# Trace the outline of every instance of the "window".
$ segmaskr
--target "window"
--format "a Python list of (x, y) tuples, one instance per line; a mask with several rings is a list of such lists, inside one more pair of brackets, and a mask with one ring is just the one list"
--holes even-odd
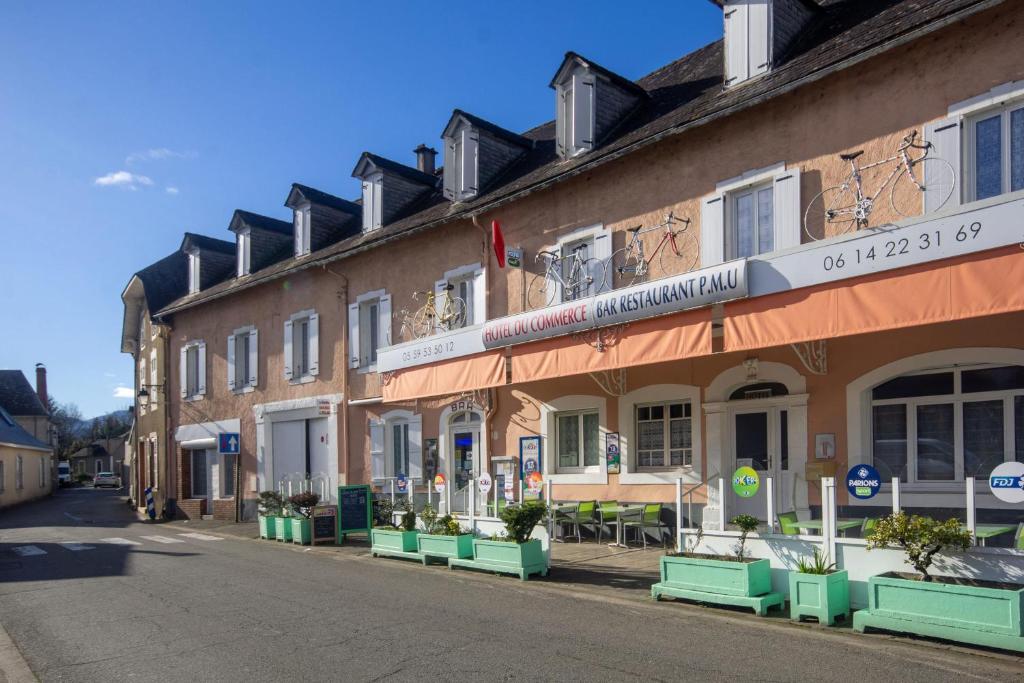
[(457, 128), (444, 138), (445, 148), (444, 175), (443, 179), (445, 196), (452, 201), (463, 201), (476, 195), (478, 187), (478, 167), (479, 135), (477, 131), (467, 124)]
[(578, 470), (588, 467), (596, 467), (600, 465), (600, 439), (599, 416), (597, 411), (574, 411), (572, 412), (560, 412), (555, 415), (555, 426), (556, 460), (559, 470)]
[(257, 351), (258, 335), (256, 329), (250, 326), (237, 329), (228, 337), (227, 350), (228, 388), (235, 392), (252, 391), (257, 383), (257, 373), (256, 366), (258, 359)]
[(562, 158), (569, 158), (588, 151), (593, 148), (593, 142), (595, 124), (594, 115), (594, 107), (596, 83), (595, 76), (581, 68), (566, 74), (562, 81), (555, 86), (556, 94), (556, 141), (558, 152)]
[(574, 255), (578, 254), (581, 263), (585, 264), (587, 260), (594, 257), (595, 247), (593, 236), (563, 243), (560, 250), (562, 258), (560, 262), (562, 279), (566, 286), (562, 287), (562, 301), (572, 301), (587, 297), (597, 292), (597, 283), (587, 281), (591, 273), (581, 271), (573, 272), (577, 262)]
[(966, 162), (971, 185), (969, 192), (975, 201), (1024, 188), (1024, 102), (1018, 101), (1000, 109), (988, 111), (969, 119), (965, 122), (967, 145)]
[[(140, 356), (139, 361), (139, 377), (138, 381), (139, 389), (140, 391), (147, 383), (147, 360), (143, 357)], [(140, 414), (145, 415), (148, 402), (148, 398), (145, 404), (140, 401), (139, 404)], [(147, 386), (147, 394), (149, 390)]]
[(207, 450), (191, 450), (191, 498), (204, 498), (208, 496), (207, 465)]
[(391, 343), (391, 297), (382, 290), (376, 290), (358, 296), (356, 302), (349, 305), (348, 314), (348, 323), (349, 367), (355, 369), (372, 370), (376, 365), (378, 349)]
[(193, 294), (200, 291), (200, 256), (198, 250), (194, 250), (188, 253), (188, 277), (189, 293)]
[(769, 66), (769, 0), (733, 0), (723, 5), (724, 17), (726, 85), (734, 85), (767, 71)]
[(440, 320), (447, 287), (451, 286), (450, 296), (454, 299), (461, 299), (465, 306), (463, 319), (461, 327), (482, 323), (486, 321), (484, 294), (485, 296), (484, 270), (479, 263), (475, 263), (446, 271), (443, 278), (437, 281), (434, 288), (437, 313)]
[(150, 353), (149, 374), (149, 386), (148, 391), (149, 395), (147, 401), (150, 408), (155, 409), (158, 405), (161, 388), (159, 380), (159, 367), (157, 359), (157, 350), (153, 349)]
[(232, 498), (235, 494), (235, 469), (237, 456), (234, 454), (225, 454), (223, 457), (223, 466), (221, 480), (221, 497), (226, 498)]
[(294, 250), (295, 256), (299, 256), (309, 254), (311, 249), (311, 208), (309, 204), (295, 209), (294, 214)]
[(899, 477), (902, 482), (915, 483), (956, 482), (970, 476), (980, 480), (986, 479), (995, 466), (1005, 461), (1024, 461), (1024, 366), (978, 366), (927, 372), (896, 377), (872, 388), (872, 454), (874, 464), (884, 479)]
[[(318, 316), (314, 311), (308, 310), (294, 314), (285, 324), (284, 333), (285, 378), (292, 382), (312, 382), (318, 373), (318, 352), (319, 340), (318, 329), (319, 325)], [(250, 358), (250, 374), (253, 370), (251, 354), (247, 353)], [(249, 352), (253, 351), (250, 345)]]
[(639, 468), (656, 468), (692, 466), (692, 427), (691, 404), (687, 402), (671, 402), (636, 406), (635, 410), (636, 428), (635, 427), (637, 462)]
[(391, 468), (392, 476), (397, 476), (398, 472), (408, 475), (410, 455), (409, 450), (409, 424), (406, 422), (396, 422), (391, 425), (392, 429), (392, 436), (391, 443), (392, 449)]
[(383, 173), (375, 173), (363, 179), (362, 188), (363, 230), (368, 231), (381, 227), (383, 223), (382, 209)]
[(15, 473), (15, 487), (17, 491), (23, 489), (23, 478), (24, 474), (23, 469), (23, 455), (17, 455), (15, 465), (16, 466)]
[(729, 209), (726, 234), (726, 256), (728, 260), (759, 255), (774, 251), (774, 187), (770, 184), (740, 190), (727, 196)]
[(249, 231), (237, 233), (237, 276), (241, 277), (250, 273), (251, 263), (251, 235)]
[(370, 438), (371, 472), (373, 480), (377, 481), (394, 478), (403, 473), (409, 480), (423, 480), (423, 449), (421, 437), (422, 427), (422, 420), (421, 416), (406, 410), (394, 410), (379, 417), (368, 419), (368, 429)]
[(181, 350), (181, 391), (182, 397), (188, 399), (195, 399), (205, 395), (205, 344), (201, 342), (190, 342)]

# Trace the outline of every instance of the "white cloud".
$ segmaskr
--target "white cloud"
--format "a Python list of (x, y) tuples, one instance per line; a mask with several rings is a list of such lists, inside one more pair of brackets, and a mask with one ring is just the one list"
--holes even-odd
[(113, 398), (119, 399), (128, 398), (134, 398), (134, 390), (130, 387), (123, 386), (119, 386), (114, 389)]
[(154, 148), (139, 152), (130, 153), (126, 158), (125, 163), (129, 165), (141, 161), (156, 161), (175, 158), (180, 159), (188, 159), (197, 156), (196, 152), (190, 151), (180, 152), (166, 148)]
[(177, 187), (171, 186), (167, 186), (165, 189), (166, 193), (173, 195), (175, 195), (179, 194), (179, 190)]
[(135, 174), (123, 170), (109, 173), (94, 180), (94, 184), (98, 186), (117, 186), (135, 190), (140, 186), (149, 186), (153, 185), (153, 181), (148, 177), (143, 175)]

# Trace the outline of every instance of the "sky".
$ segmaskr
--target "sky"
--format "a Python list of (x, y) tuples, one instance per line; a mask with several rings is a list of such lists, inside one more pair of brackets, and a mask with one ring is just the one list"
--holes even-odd
[(19, 368), (33, 382), (35, 362), (47, 364), (49, 392), (61, 402), (75, 403), (88, 418), (132, 403), (132, 361), (119, 351), (123, 312), (120, 295), (133, 273), (179, 248), (185, 230), (233, 240), (226, 228), (236, 207), (290, 220), (283, 203), (293, 181), (354, 200), (360, 192), (351, 172), (361, 152), (370, 151), (414, 166), (413, 148), (423, 141), (440, 150), (439, 136), (454, 107), (465, 110), (519, 133), (554, 118), (554, 94), (547, 84), (570, 49), (632, 80), (721, 37), (722, 12), (707, 0), (631, 3), (612, 0), (485, 2), (189, 2), (54, 2), (6, 0), (0, 4), (0, 368)]

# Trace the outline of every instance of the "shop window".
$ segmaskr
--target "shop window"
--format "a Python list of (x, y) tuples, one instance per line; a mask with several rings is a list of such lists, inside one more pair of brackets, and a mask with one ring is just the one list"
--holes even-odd
[(971, 476), (979, 480), (986, 479), (994, 467), (1007, 460), (1024, 460), (1024, 366), (953, 368), (897, 377), (876, 386), (872, 391), (872, 455), (874, 464), (884, 479), (898, 477), (902, 482), (915, 483), (955, 482)]
[(292, 315), (284, 325), (284, 370), (285, 378), (294, 383), (312, 382), (318, 374), (319, 336), (319, 319), (316, 311), (306, 310)]
[(970, 181), (968, 188), (969, 199), (979, 200), (1024, 188), (1024, 102), (1019, 101), (995, 110), (986, 111), (965, 121), (966, 152), (965, 161)]
[(636, 406), (635, 411), (636, 455), (639, 469), (691, 466), (692, 462), (692, 410), (690, 402), (669, 402)]
[(599, 416), (597, 411), (574, 411), (572, 412), (560, 412), (555, 415), (555, 426), (556, 460), (559, 471), (577, 471), (587, 467), (596, 467), (600, 465), (600, 439)]
[(234, 497), (236, 476), (235, 469), (238, 457), (234, 454), (225, 454), (223, 457), (223, 463), (221, 481), (221, 497), (228, 498)]
[(208, 494), (207, 467), (207, 454), (206, 450), (191, 450), (191, 498), (206, 498)]

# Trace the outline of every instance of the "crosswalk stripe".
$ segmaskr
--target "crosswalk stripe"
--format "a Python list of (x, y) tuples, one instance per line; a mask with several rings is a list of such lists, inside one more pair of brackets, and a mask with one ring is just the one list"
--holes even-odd
[(108, 544), (118, 545), (137, 546), (142, 544), (136, 541), (118, 537), (112, 537), (108, 538), (100, 539), (100, 542)]
[(141, 538), (152, 541), (160, 543), (168, 544), (175, 543), (183, 543), (184, 541), (177, 539), (164, 536), (141, 536)]
[(81, 543), (75, 542), (60, 542), (59, 544), (68, 550), (75, 552), (95, 549), (95, 546), (92, 546)]
[(181, 536), (199, 540), (208, 541), (216, 541), (223, 540), (222, 537), (206, 534), (195, 532), (189, 533), (181, 533), (177, 535)]
[(34, 545), (29, 545), (25, 546), (12, 547), (13, 552), (22, 557), (41, 555), (46, 555), (48, 552)]

